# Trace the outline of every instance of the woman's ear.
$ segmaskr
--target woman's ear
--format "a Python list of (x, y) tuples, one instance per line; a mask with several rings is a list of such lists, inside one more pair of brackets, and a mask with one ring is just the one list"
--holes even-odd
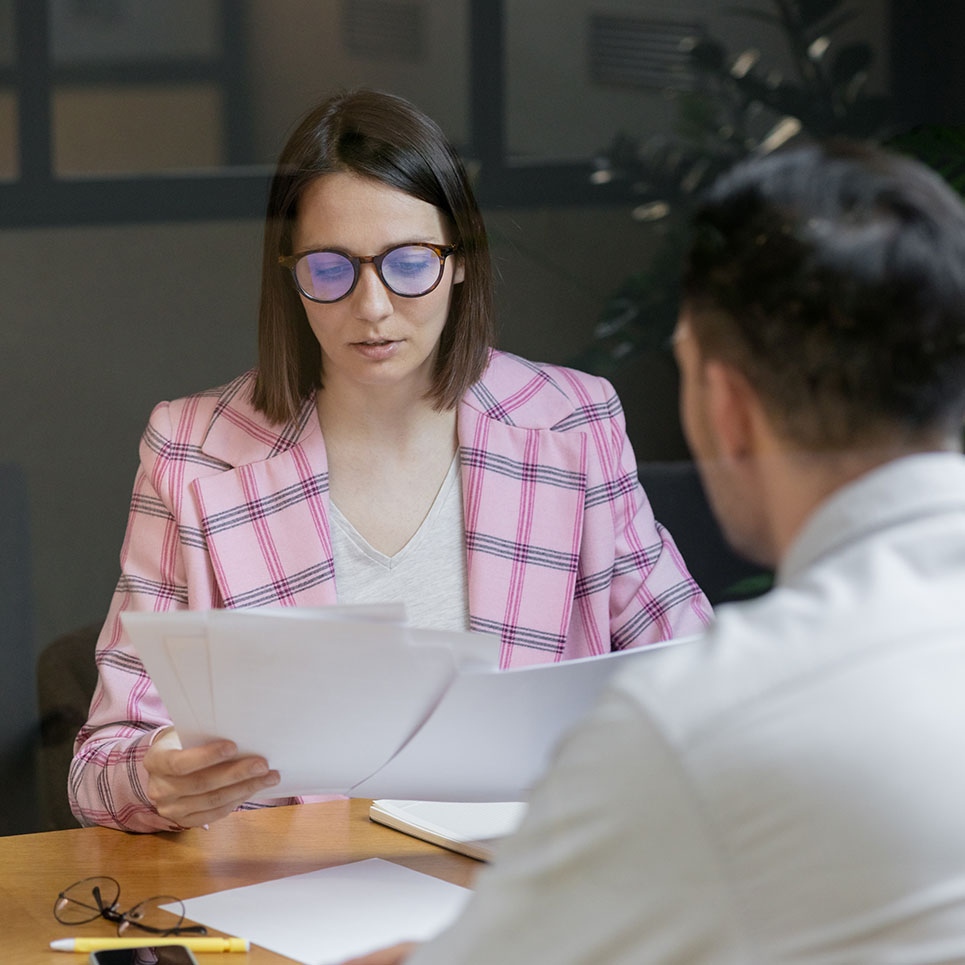
[(453, 284), (459, 284), (464, 281), (465, 271), (464, 261), (462, 257), (458, 255), (451, 255), (455, 262), (455, 266), (453, 276)]

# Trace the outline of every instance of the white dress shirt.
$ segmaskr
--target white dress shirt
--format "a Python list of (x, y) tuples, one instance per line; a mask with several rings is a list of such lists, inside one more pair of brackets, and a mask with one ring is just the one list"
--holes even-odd
[(689, 965), (744, 963), (965, 963), (965, 458), (953, 453), (904, 458), (879, 468), (834, 494), (810, 517), (779, 570), (776, 590), (757, 600), (720, 608), (715, 626), (702, 640), (654, 652), (623, 675), (594, 712), (565, 739), (549, 772), (534, 793), (522, 829), (501, 846), (459, 921), (412, 957), (411, 965), (471, 963), (677, 963)]

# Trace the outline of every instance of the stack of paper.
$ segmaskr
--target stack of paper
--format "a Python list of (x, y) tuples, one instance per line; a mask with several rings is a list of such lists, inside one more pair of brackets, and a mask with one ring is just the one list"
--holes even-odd
[(592, 704), (613, 673), (627, 662), (644, 658), (651, 648), (501, 672), (497, 668), (499, 640), (488, 635), (428, 630), (405, 626), (401, 607), (327, 607), (122, 614), (122, 620), (186, 747), (219, 737), (234, 740), (242, 753), (262, 754), (282, 777), (272, 795), (339, 793), (357, 797), (457, 801), (521, 801), (543, 771), (556, 741)]

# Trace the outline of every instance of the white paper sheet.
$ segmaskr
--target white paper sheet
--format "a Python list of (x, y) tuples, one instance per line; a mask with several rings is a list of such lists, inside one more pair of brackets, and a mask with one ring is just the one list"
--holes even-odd
[(218, 736), (236, 741), (242, 753), (262, 754), (282, 777), (271, 796), (340, 793), (358, 797), (469, 802), (523, 800), (546, 766), (558, 738), (589, 709), (613, 674), (626, 664), (643, 659), (666, 644), (589, 658), (505, 671), (497, 670), (499, 639), (493, 636), (419, 629), (398, 623), (399, 608), (343, 607), (308, 610), (287, 609), (121, 614), (121, 619), (169, 711), (184, 747)]
[(243, 612), (251, 614), (264, 614), (274, 617), (301, 620), (332, 620), (341, 621), (345, 620), (394, 623), (400, 625), (404, 624), (406, 617), (404, 604), (400, 602), (342, 605), (337, 604), (313, 607), (304, 606), (298, 607), (255, 607), (233, 612)]
[(234, 740), (242, 753), (263, 754), (282, 777), (271, 796), (320, 793), (345, 793), (353, 784), (377, 770), (419, 725), (451, 681), (456, 669), (450, 648), (429, 646), (410, 648), (399, 641), (401, 629), (390, 624), (349, 621), (287, 621), (281, 631), (275, 617), (228, 611), (208, 628), (208, 646), (215, 689), (214, 715), (217, 732)]
[(214, 730), (211, 685), (206, 648), (208, 611), (174, 611), (166, 613), (137, 613), (121, 614), (124, 627), (137, 640), (136, 648), (153, 683), (162, 695), (169, 713), (176, 726), (183, 746), (194, 746), (219, 735)]
[(438, 631), (405, 626), (402, 604), (330, 607), (126, 613), (120, 618), (169, 712), (183, 746), (192, 747), (218, 736), (236, 741), (241, 753), (262, 754), (280, 774), (281, 782), (272, 789), (272, 796), (344, 793), (379, 769), (429, 716), (460, 667), (496, 668), (500, 641), (493, 635)]
[(365, 798), (393, 798), (469, 802), (522, 801), (541, 775), (560, 736), (588, 711), (615, 672), (632, 661), (646, 659), (650, 647), (558, 663), (497, 672), (469, 672), (458, 675), (429, 719), (393, 759), (370, 778), (353, 788), (351, 796)]
[(458, 916), (471, 891), (381, 859), (366, 860), (185, 900), (186, 915), (194, 921), (237, 936), (308, 965), (328, 965), (406, 940), (426, 941), (438, 933)]
[(180, 717), (189, 715), (194, 724), (194, 730), (183, 727), (178, 731), (184, 746), (194, 746), (219, 737), (217, 725), (213, 712), (213, 693), (210, 660), (204, 636), (167, 636), (164, 641), (164, 649), (187, 706), (178, 712)]

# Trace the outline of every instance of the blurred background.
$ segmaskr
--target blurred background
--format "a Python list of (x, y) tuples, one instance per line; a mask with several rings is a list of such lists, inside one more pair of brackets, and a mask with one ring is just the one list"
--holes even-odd
[[(335, 88), (364, 84), (408, 96), (442, 125), (472, 169), (495, 251), (500, 347), (537, 360), (574, 364), (610, 377), (624, 400), (631, 438), (643, 467), (686, 460), (676, 413), (676, 374), (665, 344), (676, 311), (676, 272), (689, 206), (702, 185), (735, 158), (802, 136), (841, 133), (887, 140), (926, 156), (953, 180), (961, 176), (965, 103), (965, 4), (918, 0), (459, 0), (0, 0), (0, 614), (0, 645), (9, 662), (0, 694), (7, 726), (0, 769), (28, 768), (24, 737), (36, 734), (35, 662), (50, 642), (103, 619), (115, 580), (141, 431), (155, 402), (225, 382), (255, 363), (259, 252), (268, 173), (287, 134), (307, 108)], [(32, 797), (5, 799), (0, 832), (33, 829), (39, 821)]]

